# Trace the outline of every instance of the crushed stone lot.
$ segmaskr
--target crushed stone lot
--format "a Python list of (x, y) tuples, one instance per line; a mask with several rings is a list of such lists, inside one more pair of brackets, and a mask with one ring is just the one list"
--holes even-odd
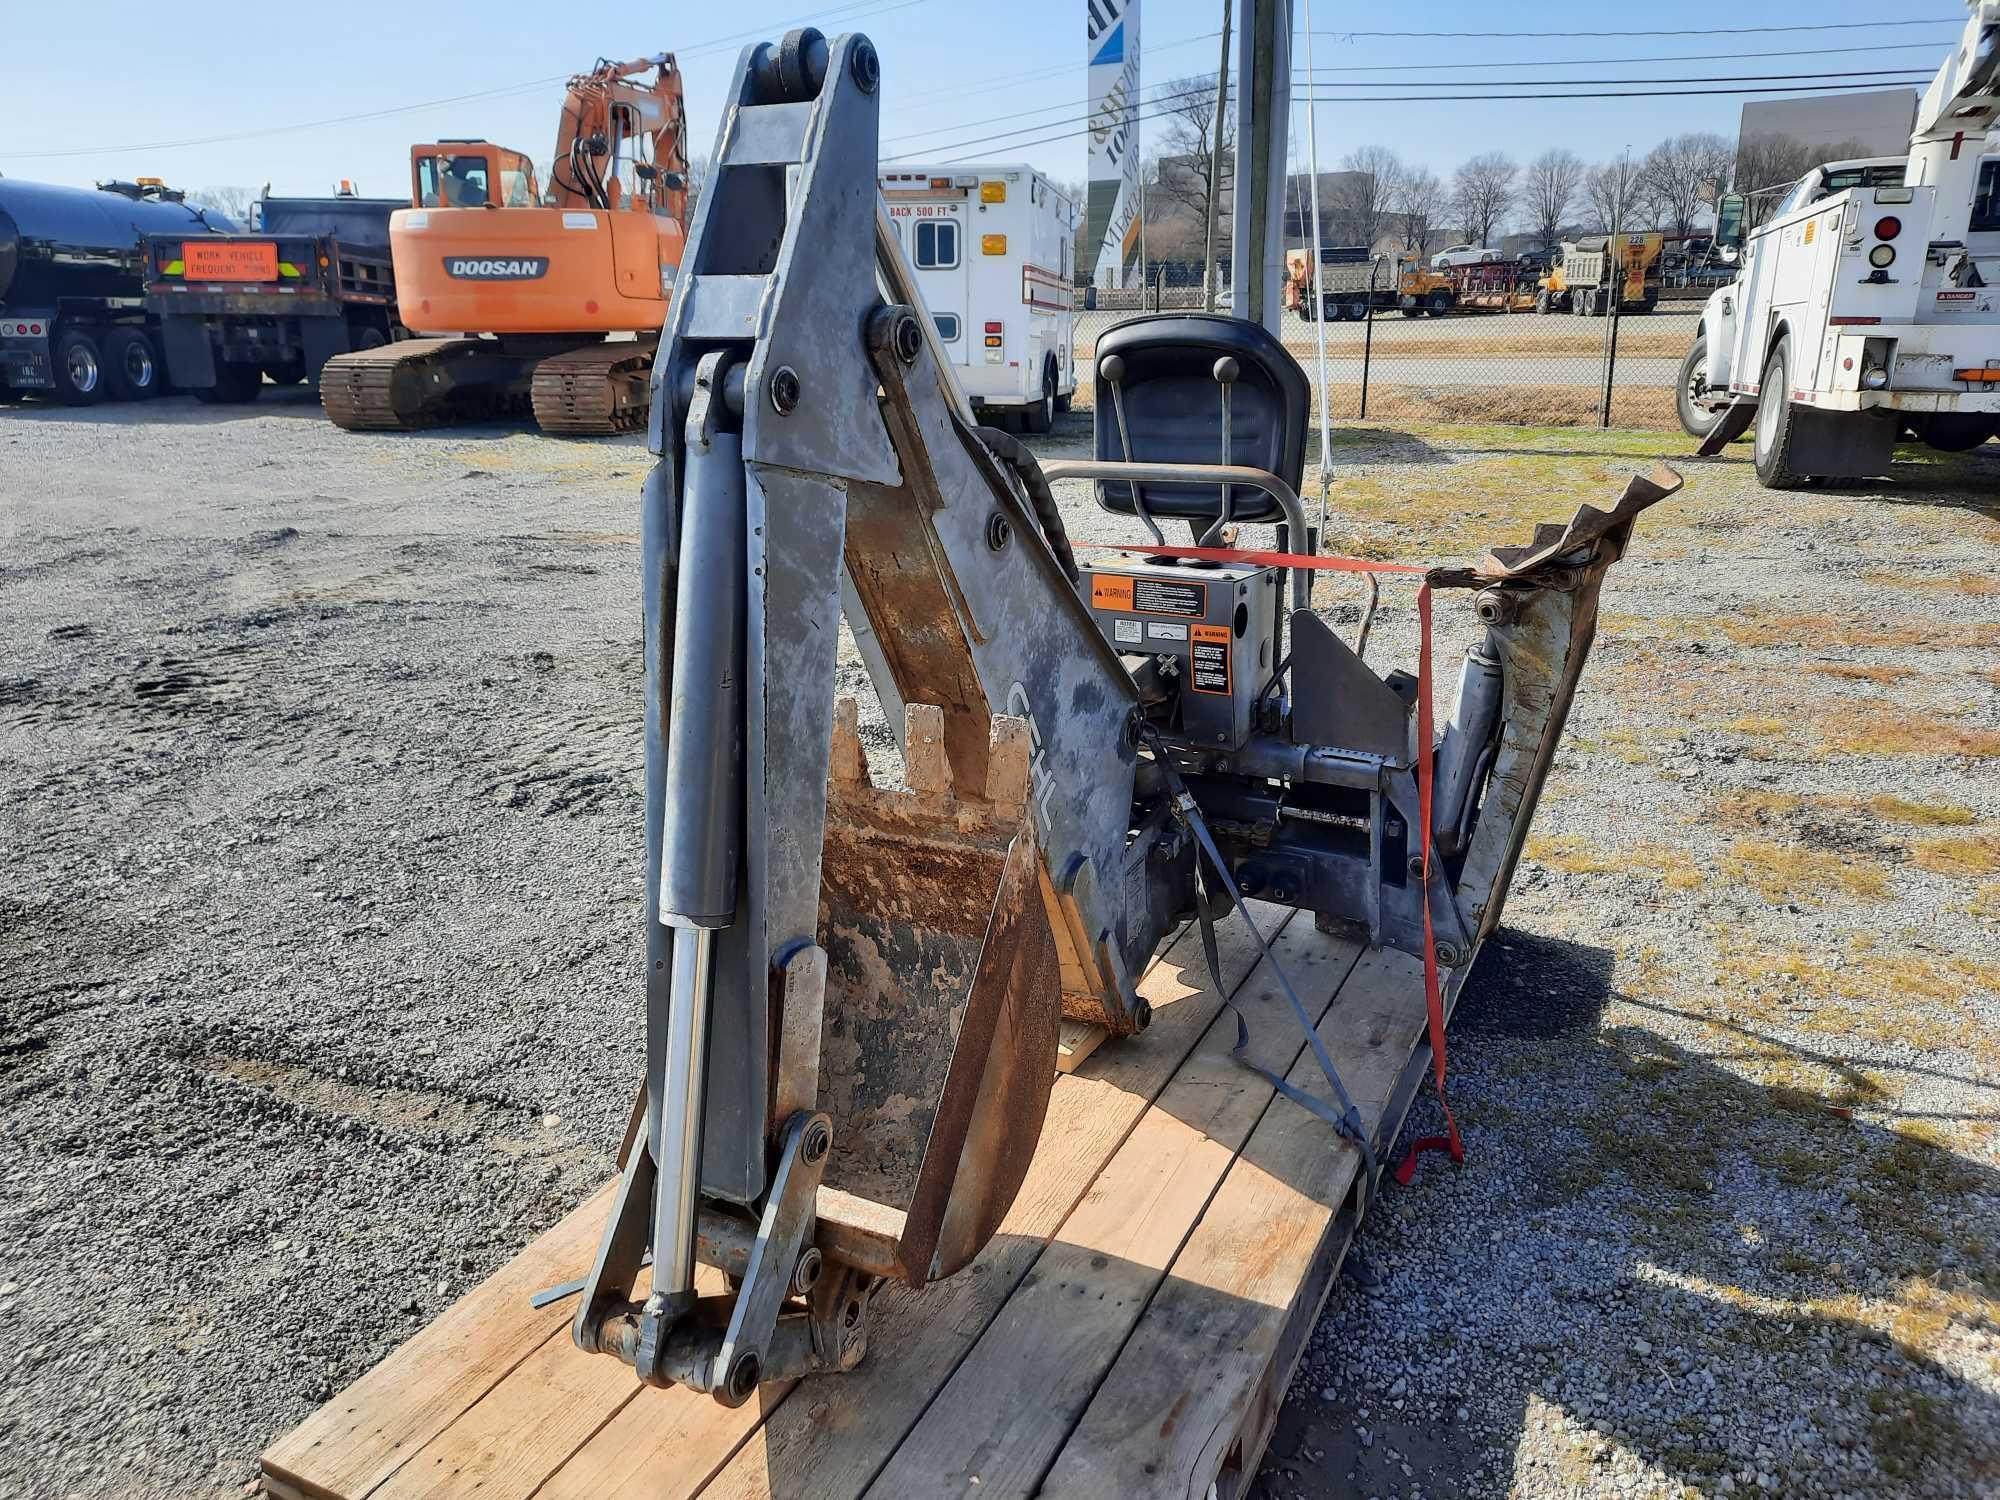
[[(638, 438), (568, 443), (501, 426), (382, 436), (340, 433), (304, 398), (245, 408), (19, 408), (0, 415), (0, 821), (9, 872), (0, 909), (0, 1287), (0, 1497), (237, 1495), (254, 1489), (256, 1453), (492, 1272), (610, 1175), (639, 1052), (640, 664), (636, 605)], [(1951, 458), (1911, 450), (1890, 481), (1773, 495), (1757, 488), (1742, 444), (1648, 514), (1607, 585), (1601, 633), (1500, 935), (1485, 949), (1452, 1031), (1452, 1097), (1470, 1156), (1385, 1190), (1307, 1347), (1256, 1484), (1262, 1497), (1990, 1497), (2000, 1490), (2000, 447)], [(1336, 432), (1329, 549), (1453, 563), (1618, 492), (1627, 475), (1690, 446), (1675, 434), (1391, 423)], [(1413, 601), (1388, 585), (1370, 660), (1414, 663)], [(1134, 537), (1071, 484), (1060, 497), (1079, 538)], [(1461, 599), (1440, 610), (1441, 677), (1472, 632)], [(1077, 412), (1040, 449), (1080, 455), (1089, 417)], [(1336, 626), (1357, 618), (1353, 584), (1319, 585)], [(1408, 1132), (1442, 1125), (1425, 1098)]]

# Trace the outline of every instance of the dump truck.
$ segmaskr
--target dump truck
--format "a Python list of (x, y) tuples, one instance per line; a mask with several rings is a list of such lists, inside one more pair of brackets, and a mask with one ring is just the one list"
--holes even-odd
[(1467, 310), (1513, 312), (1537, 311), (1541, 295), (1541, 271), (1518, 260), (1497, 260), (1456, 266), (1451, 271), (1457, 292), (1457, 306)]
[(182, 194), (149, 177), (136, 181), (103, 183), (90, 190), (0, 178), (0, 403), (43, 391), (70, 405), (87, 405), (103, 400), (143, 400), (159, 394), (167, 385), (155, 319), (147, 312), (145, 235), (162, 232), (190, 241), (236, 230), (227, 216), (187, 204)]
[(526, 155), (479, 139), (445, 139), (412, 146), (410, 203), (390, 218), (390, 238), (401, 316), (420, 337), (334, 357), (326, 366), (321, 396), (329, 418), (348, 430), (400, 430), (531, 411), (541, 430), (562, 435), (599, 435), (631, 430), (645, 422), (654, 355), (687, 228), (688, 182), (682, 76), (671, 53), (625, 61), (604, 60), (567, 80), (546, 192)]
[(1326, 247), (1322, 249), (1321, 304), (1315, 309), (1312, 288), (1310, 250), (1296, 249), (1285, 252), (1284, 306), (1310, 321), (1320, 315), (1331, 321), (1363, 319), (1373, 309), (1397, 309), (1406, 317), (1441, 316), (1457, 304), (1458, 290), (1451, 272), (1430, 267), (1414, 254), (1372, 255), (1363, 247)]
[(1664, 235), (1655, 232), (1587, 236), (1577, 241), (1563, 241), (1554, 267), (1540, 280), (1534, 308), (1543, 314), (1566, 311), (1583, 316), (1603, 316), (1611, 313), (1615, 296), (1619, 312), (1650, 312), (1659, 301)]
[[(1601, 589), (1643, 509), (1670, 491), (1635, 479), (1618, 500), (1424, 577), (1474, 637), (1438, 733), (1427, 672), (1380, 674), (1310, 606), (1314, 535), (1300, 500), (1311, 390), (1278, 336), (1277, 280), (1238, 248), (1237, 304), (1269, 320), (1174, 312), (1124, 321), (1097, 343), (1092, 458), (1050, 463), (975, 417), (878, 190), (882, 62), (867, 37), (806, 30), (745, 50), (731, 81), (704, 202), (688, 245), (660, 345), (639, 522), (644, 676), (645, 1047), (604, 1048), (602, 1077), (644, 1072), (596, 1260), (580, 1284), (571, 1337), (581, 1351), (738, 1408), (777, 1382), (899, 1358), (892, 1344), (870, 1351), (870, 1300), (887, 1283), (914, 1290), (967, 1269), (1009, 1217), (1043, 1127), (1065, 1018), (1129, 1039), (1153, 1020), (1136, 980), (1171, 933), (1235, 907), (1294, 997), (1251, 903), (1274, 902), (1418, 968), (1433, 1038), (1501, 910), (1597, 624)], [(843, 609), (889, 723), (902, 726), (903, 785), (877, 784), (858, 736), (858, 705), (835, 697)], [(1050, 486), (1084, 480), (1132, 543), (1079, 560)], [(1288, 1088), (1369, 1159), (1364, 1205), (1380, 1179), (1374, 1141), (1323, 1048), (1324, 1097)], [(1265, 202), (1275, 223), (1285, 183), (1280, 149), (1238, 177), (1238, 203)], [(1277, 554), (1225, 550), (1235, 525), (1275, 526)], [(1224, 551), (1167, 546), (1162, 524)], [(1278, 41), (1259, 60), (1285, 89)]]
[(1711, 294), (1676, 385), (1681, 422), (1711, 455), (1754, 424), (1753, 458), (1761, 484), (1790, 489), (1819, 479), (1864, 477), (1888, 472), (1897, 442), (1907, 434), (1937, 449), (1960, 452), (2000, 432), (2000, 225), (2000, 181), (1991, 158), (1968, 146), (1968, 124), (1983, 130), (2000, 106), (2000, 0), (1967, 0), (1968, 21), (1919, 104), (1907, 157), (1828, 163), (1805, 173), (1755, 230), (1745, 232), (1746, 199), (1727, 194), (1718, 206), (1717, 245), (1741, 260), (1735, 281)]
[(257, 399), (266, 379), (279, 386), (306, 383), (317, 390), (324, 364), (338, 354), (381, 347), (402, 336), (389, 243), (389, 219), (404, 200), (359, 197), (350, 189), (325, 197), (272, 197), (267, 191), (253, 208), (251, 232), (199, 238), (175, 235), (149, 235), (146, 246), (150, 273), (145, 305), (156, 320), (171, 382), (207, 403), (240, 403)]

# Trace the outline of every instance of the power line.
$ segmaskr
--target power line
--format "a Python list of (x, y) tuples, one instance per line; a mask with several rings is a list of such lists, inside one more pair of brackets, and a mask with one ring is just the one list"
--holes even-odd
[[(1657, 78), (1612, 78), (1585, 80), (1541, 79), (1498, 79), (1481, 81), (1481, 88), (1578, 87), (1585, 83), (1612, 85), (1648, 85), (1747, 82), (1813, 81), (1799, 86), (1822, 87), (1817, 80), (1870, 79), (1869, 87), (1893, 86), (1929, 77), (1928, 71), (1916, 70), (1874, 70), (1758, 75), (1716, 75)], [(1089, 106), (1089, 99), (1064, 103), (955, 123), (948, 132)], [(1465, 86), (1459, 81), (1430, 82), (1419, 78), (1380, 82), (1337, 80), (1340, 87), (1378, 89), (1401, 87), (1445, 88)], [(1213, 83), (1203, 79), (1195, 85), (1137, 100), (1133, 108), (1213, 94)], [(885, 145), (927, 134), (922, 130), (882, 138)], [(1060, 122), (1049, 120), (1004, 134), (1025, 134)]]
[[(1776, 50), (1753, 52), (1654, 55), (1634, 57), (1484, 61), (1480, 62), (1364, 65), (1325, 65), (1309, 70), (1314, 74), (1372, 72), (1406, 72), (1418, 67), (1430, 71), (1457, 71), (1515, 67), (1556, 67), (1618, 65), (1633, 63), (1703, 61), (1737, 61), (1766, 58), (1801, 57), (1880, 52), (1894, 50), (1921, 50), (1935, 54), (1937, 44), (1933, 42), (1899, 44), (1880, 42), (1864, 46)], [(1308, 71), (1295, 69), (1295, 75)]]
[(1714, 27), (1654, 30), (1586, 31), (1503, 31), (1481, 32), (1455, 31), (1321, 30), (1314, 34), (1344, 39), (1561, 39), (1568, 38), (1613, 39), (1650, 36), (1697, 36), (1795, 33), (1938, 25), (1963, 26), (1963, 18), (1934, 18), (1852, 23), (1824, 23), (1808, 25), (1750, 27)]
[[(1378, 104), (1384, 102), (1446, 102), (1559, 101), (1610, 98), (1676, 98), (1710, 96), (1832, 92), (1879, 88), (1878, 83), (1828, 85), (1818, 89), (1782, 85), (1766, 87), (1749, 86), (1712, 89), (1640, 89), (1555, 93), (1503, 94), (1473, 93), (1453, 95), (1293, 95), (1294, 100), (1305, 97), (1320, 103)], [(1011, 139), (1040, 127), (1035, 127), (886, 156), (883, 161), (907, 161), (1009, 140), (1009, 152), (1081, 138), (1091, 133), (1091, 126), (1085, 126), (1030, 140)], [(1133, 124), (1174, 117), (1179, 111), (1169, 108), (1128, 118), (1125, 123)], [(965, 161), (965, 155), (942, 158), (941, 164)]]
[[(268, 126), (202, 137), (109, 146), (30, 151), (5, 150), (0, 155), (14, 159), (45, 159), (164, 150), (224, 143), (375, 120), (466, 102), (525, 93), (566, 81), (573, 74), (564, 73), (459, 95), (285, 125)], [(676, 58), (706, 55), (766, 36), (770, 31), (825, 18), (829, 13), (822, 10), (752, 30), (715, 38), (675, 52)], [(851, 19), (865, 19), (913, 7), (929, 0), (854, 0), (835, 8), (833, 14), (862, 11)]]
[[(1660, 97), (1686, 97), (1807, 92), (1832, 92), (1893, 86), (1894, 80), (1878, 76), (1872, 82), (1702, 89), (1643, 89), (1553, 93), (1483, 93), (1399, 95), (1364, 95), (1294, 94), (1294, 99), (1309, 97), (1315, 102), (1339, 103), (1420, 102), (1465, 102)], [(973, 139), (946, 143), (889, 156), (884, 160), (908, 160), (941, 152), (1012, 141), (1010, 150), (1066, 140), (1091, 133), (1088, 117), (1073, 117), (1067, 122), (1051, 120)], [(1011, 139), (1061, 123), (1081, 123), (1084, 127), (1036, 140), (1018, 141)], [(1143, 101), (1149, 107), (1201, 95), (1209, 85), (1160, 96)], [(1175, 117), (1181, 112), (1172, 106), (1146, 115), (1128, 115), (1119, 123), (1132, 124)], [(1575, 85), (1564, 81), (1556, 86), (1571, 90)], [(949, 129), (970, 128), (977, 121)], [(1506, 87), (1505, 81), (1495, 81), (1495, 86)]]
[[(1653, 78), (1550, 79), (1492, 79), (1479, 81), (1478, 87), (1577, 87), (1585, 83), (1613, 85), (1639, 85), (1867, 78), (1891, 82), (1909, 78), (1928, 79), (1933, 70), (1912, 68), (1887, 71), (1876, 69), (1840, 72), (1758, 75), (1719, 75)], [(1419, 79), (1399, 79), (1377, 83), (1354, 80), (1329, 80), (1334, 85), (1350, 88), (1437, 87), (1466, 87), (1465, 81), (1455, 80), (1432, 83)]]

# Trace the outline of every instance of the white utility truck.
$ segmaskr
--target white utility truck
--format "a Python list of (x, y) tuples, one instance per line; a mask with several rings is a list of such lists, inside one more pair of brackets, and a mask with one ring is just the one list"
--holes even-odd
[(1076, 209), (1051, 179), (1024, 162), (1004, 165), (901, 166), (880, 172), (879, 183), (887, 211), (951, 363), (975, 410), (1017, 414), (1027, 432), (1047, 432), (1075, 391), (1073, 271)]
[(2000, 221), (1993, 199), (1994, 171), (1982, 168), (1982, 151), (2000, 105), (2000, 0), (1968, 0), (1970, 15), (1963, 37), (1921, 101), (1908, 157), (1828, 164), (1806, 174), (1746, 241), (1743, 197), (1729, 194), (1718, 206), (1717, 245), (1742, 255), (1737, 278), (1709, 297), (1695, 345), (1683, 365), (1677, 396), (1682, 423), (1712, 454), (1754, 423), (1754, 459), (1759, 479), (1767, 488), (1887, 473), (1897, 438), (1907, 433), (1938, 448), (1962, 450), (2000, 432)]

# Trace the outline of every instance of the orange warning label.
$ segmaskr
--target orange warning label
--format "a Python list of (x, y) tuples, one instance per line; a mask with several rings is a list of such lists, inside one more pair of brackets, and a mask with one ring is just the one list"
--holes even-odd
[(1128, 577), (1123, 577), (1094, 574), (1092, 580), (1092, 604), (1095, 608), (1130, 611), (1133, 607), (1133, 581)]
[(1202, 624), (1191, 626), (1191, 685), (1195, 692), (1227, 696), (1230, 691), (1229, 673), (1231, 632), (1229, 627)]

